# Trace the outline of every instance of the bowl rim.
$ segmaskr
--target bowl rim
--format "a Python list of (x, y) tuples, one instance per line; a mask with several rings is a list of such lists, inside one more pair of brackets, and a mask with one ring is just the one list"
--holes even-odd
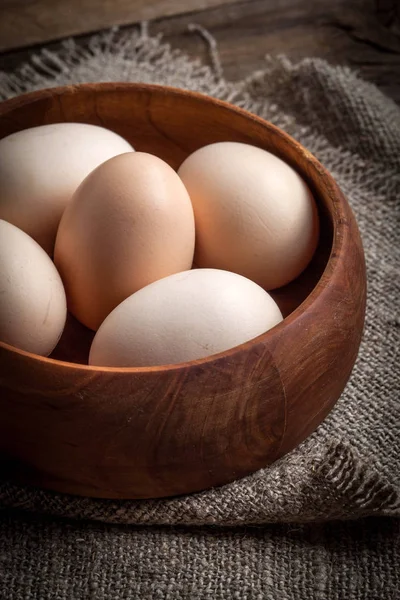
[(330, 281), (339, 267), (339, 259), (342, 255), (342, 250), (346, 243), (347, 220), (344, 212), (347, 202), (328, 170), (301, 144), (290, 135), (274, 124), (246, 110), (228, 102), (199, 92), (164, 85), (129, 82), (100, 82), (98, 83), (84, 83), (46, 88), (22, 94), (0, 102), (0, 119), (10, 111), (44, 98), (76, 93), (81, 91), (96, 93), (100, 90), (105, 92), (122, 91), (131, 91), (152, 92), (157, 94), (172, 95), (189, 98), (201, 103), (211, 104), (221, 109), (236, 113), (262, 126), (282, 139), (307, 161), (311, 171), (317, 172), (319, 178), (325, 186), (326, 191), (332, 200), (331, 204), (333, 216), (333, 230), (332, 245), (326, 265), (315, 286), (299, 306), (279, 323), (269, 330), (237, 346), (203, 358), (179, 363), (144, 367), (110, 367), (89, 365), (60, 360), (39, 355), (20, 349), (0, 340), (0, 348), (36, 363), (84, 373), (131, 374), (162, 373), (185, 370), (191, 367), (202, 366), (216, 362), (222, 358), (228, 358), (247, 350), (256, 344), (279, 338), (282, 330), (293, 323), (327, 293), (328, 287), (324, 281), (328, 270)]

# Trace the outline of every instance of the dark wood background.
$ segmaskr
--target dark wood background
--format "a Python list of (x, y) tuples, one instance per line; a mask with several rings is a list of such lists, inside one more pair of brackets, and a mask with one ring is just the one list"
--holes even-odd
[(238, 79), (263, 66), (265, 54), (284, 53), (295, 59), (306, 56), (319, 56), (337, 64), (346, 64), (360, 71), (365, 78), (374, 82), (386, 93), (400, 103), (400, 0), (133, 0), (0, 0), (0, 70), (11, 71), (25, 61), (34, 47), (50, 43), (50, 47), (58, 46), (55, 41), (70, 35), (79, 35), (83, 45), (90, 33), (118, 24), (129, 28), (143, 19), (149, 20), (150, 32), (163, 32), (167, 41), (191, 55), (208, 59), (206, 46), (201, 38), (187, 30), (190, 23), (200, 24), (210, 31), (217, 40), (225, 76), (231, 79)]

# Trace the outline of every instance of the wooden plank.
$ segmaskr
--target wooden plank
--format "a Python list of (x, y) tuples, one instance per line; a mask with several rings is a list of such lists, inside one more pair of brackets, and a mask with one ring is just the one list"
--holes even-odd
[(68, 36), (87, 33), (117, 25), (121, 25), (170, 16), (186, 12), (199, 11), (214, 7), (228, 4), (233, 0), (55, 0), (0, 0), (0, 51), (42, 43)]
[[(386, 93), (400, 103), (400, 5), (394, 0), (353, 0), (350, 9), (347, 0), (284, 0), (247, 0), (188, 14), (182, 14), (150, 22), (150, 34), (163, 33), (164, 39), (190, 56), (202, 58), (206, 62), (210, 61), (209, 49), (202, 38), (188, 30), (189, 23), (198, 23), (211, 32), (217, 41), (224, 74), (229, 79), (239, 79), (265, 66), (265, 55), (283, 53), (295, 60), (307, 56), (323, 57), (335, 64), (347, 64), (359, 70), (363, 77), (375, 83)], [(30, 50), (24, 49), (0, 55), (0, 69), (12, 71), (20, 64), (29, 59)], [(57, 50), (59, 43), (53, 43), (47, 47)], [(85, 35), (79, 41), (83, 46), (88, 39)]]
[(398, 102), (400, 102), (400, 5), (397, 0), (337, 0), (278, 0), (271, 2), (264, 0), (253, 0), (249, 2), (237, 2), (228, 6), (211, 9), (198, 14), (182, 15), (151, 24), (150, 33), (163, 32), (166, 40), (189, 55), (209, 61), (209, 49), (200, 36), (189, 32), (188, 25), (194, 22), (206, 28), (216, 39), (225, 77), (229, 79), (240, 79), (265, 66), (265, 56), (283, 53), (295, 60), (305, 57), (322, 57), (334, 64), (346, 64), (358, 70), (365, 78), (374, 82)]

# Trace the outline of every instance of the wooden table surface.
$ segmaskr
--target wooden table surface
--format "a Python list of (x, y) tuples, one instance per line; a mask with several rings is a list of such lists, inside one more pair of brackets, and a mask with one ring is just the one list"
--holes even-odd
[(56, 48), (61, 38), (72, 35), (79, 35), (80, 43), (84, 44), (90, 33), (118, 24), (128, 28), (144, 19), (148, 20), (151, 33), (163, 32), (167, 41), (191, 55), (208, 60), (207, 49), (202, 38), (187, 29), (190, 23), (202, 24), (217, 40), (225, 76), (230, 79), (238, 79), (263, 66), (265, 54), (284, 53), (294, 59), (307, 56), (323, 57), (336, 64), (346, 64), (360, 71), (364, 78), (374, 82), (386, 93), (400, 103), (400, 0), (135, 0), (13, 0), (0, 0), (0, 70), (11, 71), (26, 60), (35, 47), (45, 44)]

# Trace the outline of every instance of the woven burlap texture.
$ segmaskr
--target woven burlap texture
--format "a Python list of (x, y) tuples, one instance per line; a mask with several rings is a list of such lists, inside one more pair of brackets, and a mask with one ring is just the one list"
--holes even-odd
[(13, 75), (0, 73), (0, 97), (5, 98), (30, 90), (70, 83), (93, 81), (139, 81), (165, 84), (197, 90), (235, 103), (279, 125), (306, 146), (331, 172), (347, 197), (357, 217), (365, 249), (368, 279), (368, 296), (365, 332), (358, 359), (349, 383), (333, 411), (313, 435), (294, 451), (273, 465), (237, 482), (215, 489), (179, 498), (135, 501), (113, 501), (75, 497), (20, 486), (0, 480), (0, 507), (21, 507), (31, 511), (76, 518), (86, 518), (115, 523), (189, 525), (217, 524), (227, 526), (273, 522), (298, 522), (377, 515), (399, 515), (400, 451), (398, 439), (400, 416), (399, 334), (400, 330), (399, 303), (400, 109), (374, 86), (365, 82), (347, 68), (331, 66), (321, 60), (309, 59), (293, 64), (283, 57), (266, 60), (265, 69), (240, 82), (227, 83), (221, 75), (217, 56), (213, 54), (214, 67), (191, 61), (142, 29), (136, 34), (124, 36), (115, 31), (93, 38), (85, 51), (69, 40), (57, 54), (44, 50)]
[(2, 600), (399, 600), (400, 578), (400, 520), (383, 517), (348, 521), (293, 525), (279, 524), (249, 528), (144, 527), (36, 517), (32, 515), (6, 511), (0, 518), (0, 596)]

